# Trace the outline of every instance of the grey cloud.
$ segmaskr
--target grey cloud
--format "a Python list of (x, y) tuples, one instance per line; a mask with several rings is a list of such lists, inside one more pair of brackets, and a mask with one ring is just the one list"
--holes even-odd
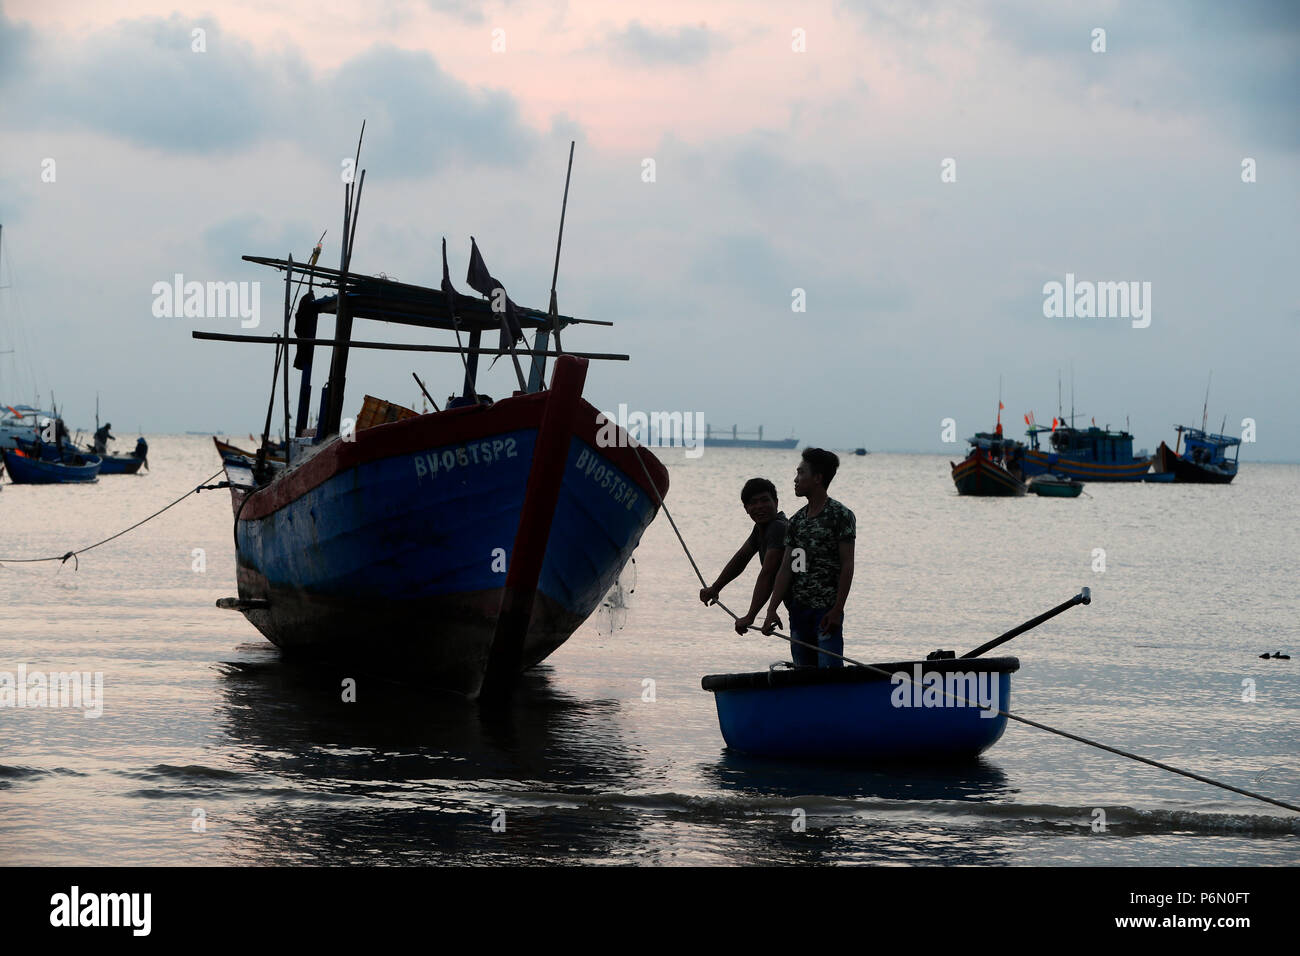
[(420, 175), (456, 160), (507, 166), (527, 162), (540, 138), (521, 122), (513, 97), (501, 91), (473, 90), (443, 71), (429, 54), (382, 47), (372, 49), (348, 62), (332, 77), (327, 95), (334, 117), (366, 118), (365, 158), (384, 167), (387, 176)]
[(671, 30), (660, 30), (644, 26), (634, 19), (625, 29), (610, 34), (609, 41), (615, 54), (630, 56), (647, 65), (695, 65), (704, 61), (711, 55), (726, 49), (729, 45), (721, 35), (703, 26), (686, 26)]
[[(370, 48), (325, 75), (315, 75), (295, 51), (264, 56), (210, 20), (191, 21), (177, 15), (121, 22), (89, 38), (65, 61), (53, 49), (42, 60), (42, 70), (25, 85), (19, 106), (6, 117), (8, 125), (47, 126), (73, 124), (171, 153), (206, 154), (245, 149), (270, 140), (310, 142), (326, 137), (334, 150), (343, 150), (363, 118), (368, 121), (364, 159), (382, 162), (391, 176), (422, 175), (458, 160), (495, 165), (516, 165), (529, 159), (539, 137), (520, 120), (514, 99), (506, 92), (471, 88), (443, 71), (431, 55), (384, 46)], [(192, 30), (205, 29), (206, 52), (192, 52)], [(0, 43), (12, 44), (17, 34), (5, 27)]]
[(0, 8), (0, 85), (11, 76), (17, 75), (27, 63), (32, 42), (32, 30), (28, 27), (16, 24), (5, 16), (2, 5)]

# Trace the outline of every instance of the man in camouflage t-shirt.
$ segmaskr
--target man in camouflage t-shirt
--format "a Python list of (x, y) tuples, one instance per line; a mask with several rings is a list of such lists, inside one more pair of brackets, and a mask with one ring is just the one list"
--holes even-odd
[(763, 632), (769, 635), (779, 625), (775, 610), (789, 589), (791, 597), (788, 607), (793, 656), (796, 666), (842, 667), (842, 657), (821, 654), (806, 645), (812, 645), (837, 655), (843, 655), (843, 614), (852, 579), (856, 524), (853, 512), (827, 495), (827, 489), (838, 468), (838, 456), (821, 449), (805, 448), (795, 479), (795, 495), (807, 498), (809, 503), (790, 518), (783, 561), (769, 604)]

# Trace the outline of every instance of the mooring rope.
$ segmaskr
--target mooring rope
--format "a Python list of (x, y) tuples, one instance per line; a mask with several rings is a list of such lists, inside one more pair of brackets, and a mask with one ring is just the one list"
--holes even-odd
[[(957, 702), (958, 706), (978, 707), (984, 710), (993, 710), (1002, 717), (1114, 754), (1160, 769), (1299, 813), (1299, 806), (1282, 801), (1133, 753), (996, 708), (987, 707), (945, 690), (944, 696)], [(708, 585), (664, 501), (646, 465), (641, 457), (638, 444), (632, 444), (632, 449), (661, 508), (668, 520), (701, 585), (707, 589)], [(865, 664), (842, 655), (793, 638), (774, 630), (772, 635), (794, 644), (798, 644), (885, 676), (893, 678), (893, 673), (872, 665)], [(738, 616), (718, 600), (714, 604), (722, 609), (734, 620), (739, 620)], [(898, 672), (914, 685), (921, 686), (913, 677), (905, 672)], [(762, 632), (762, 628), (751, 626), (746, 629)]]
[(206, 484), (223, 473), (223, 468), (186, 493), (147, 517), (108, 537), (85, 547), (59, 555), (35, 558), (0, 558), (0, 564), (11, 563), (37, 563), (49, 561), (58, 561), (62, 564), (69, 559), (74, 560), (74, 570), (79, 568), (78, 555), (89, 551), (122, 536), (162, 514), (191, 495), (210, 487)]

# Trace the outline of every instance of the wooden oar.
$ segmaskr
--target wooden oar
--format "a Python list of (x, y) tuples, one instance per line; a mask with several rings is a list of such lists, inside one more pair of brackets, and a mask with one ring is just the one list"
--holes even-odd
[(1091, 604), (1091, 599), (1089, 587), (1083, 587), (1081, 592), (1069, 600), (1046, 612), (1021, 624), (1015, 628), (967, 653), (961, 655), (961, 659), (975, 658), (981, 656), (988, 651), (1041, 624), (1051, 618), (1078, 604)]

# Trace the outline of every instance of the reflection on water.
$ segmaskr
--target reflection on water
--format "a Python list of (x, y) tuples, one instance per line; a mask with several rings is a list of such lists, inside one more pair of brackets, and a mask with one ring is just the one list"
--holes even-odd
[(258, 804), (240, 824), (239, 857), (329, 865), (352, 863), (465, 861), (467, 851), (480, 856), (476, 862), (529, 861), (564, 853), (587, 857), (612, 856), (614, 842), (634, 840), (638, 822), (631, 812), (608, 813), (608, 807), (561, 814), (542, 813), (569, 789), (625, 789), (638, 775), (642, 762), (619, 728), (617, 701), (579, 700), (552, 687), (547, 667), (527, 673), (519, 693), (508, 703), (485, 708), (454, 695), (429, 692), (372, 677), (357, 678), (355, 702), (343, 702), (344, 673), (335, 666), (276, 659), (222, 664), (223, 722), (237, 759), (278, 794), (275, 802)]
[(715, 767), (705, 767), (703, 773), (721, 789), (787, 796), (816, 795), (843, 799), (941, 801), (955, 800), (986, 801), (1008, 798), (1014, 794), (1003, 771), (983, 758), (964, 765), (948, 766), (924, 766), (908, 765), (867, 769), (790, 761), (770, 760), (725, 752)]

